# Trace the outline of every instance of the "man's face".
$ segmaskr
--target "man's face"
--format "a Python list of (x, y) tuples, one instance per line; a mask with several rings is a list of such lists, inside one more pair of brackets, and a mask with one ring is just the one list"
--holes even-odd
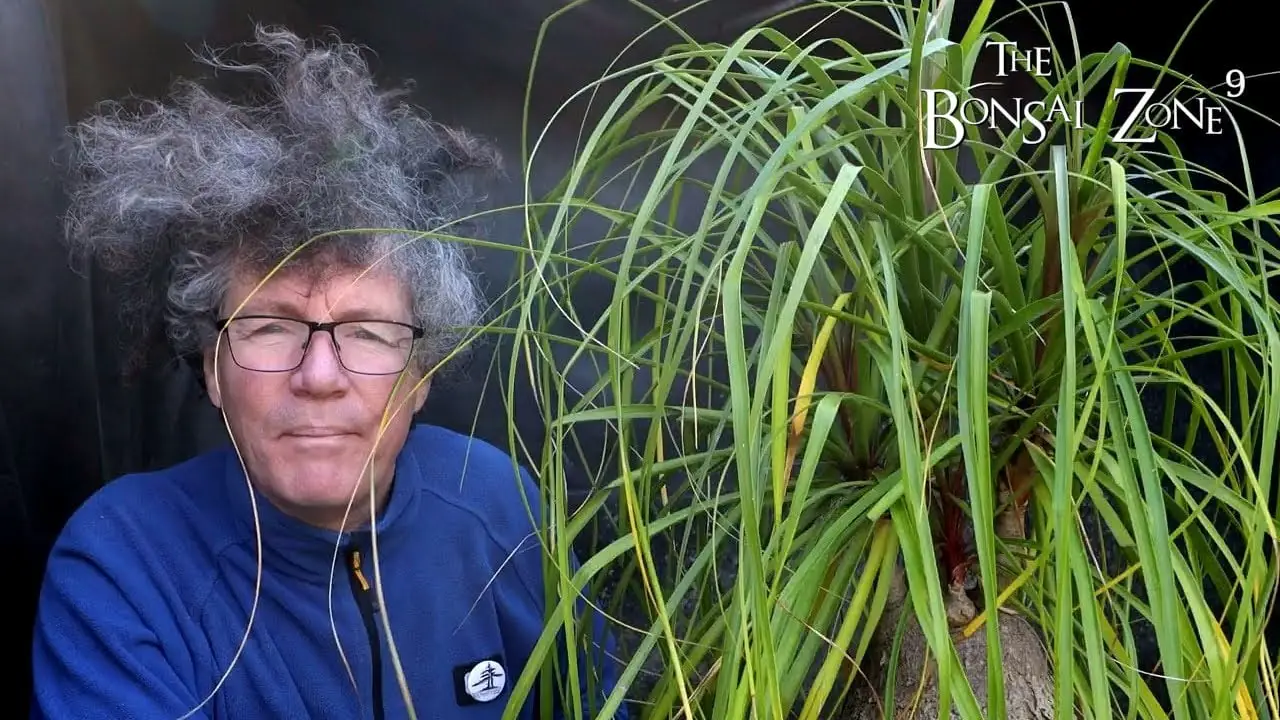
[[(240, 342), (231, 330), (222, 334), (219, 349), (206, 352), (204, 371), (212, 402), (225, 412), (234, 438), (255, 486), (283, 511), (313, 525), (339, 529), (354, 491), (356, 497), (344, 527), (350, 530), (370, 522), (368, 474), (361, 474), (377, 444), (371, 468), (377, 498), (375, 507), (380, 507), (390, 484), (396, 458), (406, 438), (414, 413), (421, 409), (427, 394), (427, 383), (415, 389), (421, 376), (411, 367), (398, 382), (398, 375), (362, 375), (347, 371), (341, 363), (330, 332), (314, 332), (300, 366), (290, 372), (263, 372), (246, 369), (236, 363), (228, 344)], [(260, 276), (235, 277), (222, 308), (228, 317), (248, 298), (236, 316), (266, 315), (312, 321), (387, 320), (413, 324), (408, 297), (398, 281), (385, 274), (354, 270), (329, 272), (318, 276), (280, 271), (254, 294)]]

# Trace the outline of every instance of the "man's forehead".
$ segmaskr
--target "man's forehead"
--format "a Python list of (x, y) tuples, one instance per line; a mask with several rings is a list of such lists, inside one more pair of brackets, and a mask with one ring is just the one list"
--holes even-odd
[(341, 267), (301, 270), (283, 269), (273, 274), (258, 288), (262, 276), (239, 276), (229, 300), (238, 304), (247, 298), (243, 312), (295, 315), (312, 310), (318, 305), (334, 315), (374, 315), (392, 313), (404, 308), (406, 299), (397, 281), (386, 272)]

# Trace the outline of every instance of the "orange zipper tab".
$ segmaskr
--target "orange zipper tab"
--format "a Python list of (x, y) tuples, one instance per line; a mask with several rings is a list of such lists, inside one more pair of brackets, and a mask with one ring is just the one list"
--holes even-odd
[(352, 569), (355, 576), (361, 585), (364, 591), (368, 591), (371, 587), (364, 575), (361, 568), (361, 561), (359, 551), (352, 551)]

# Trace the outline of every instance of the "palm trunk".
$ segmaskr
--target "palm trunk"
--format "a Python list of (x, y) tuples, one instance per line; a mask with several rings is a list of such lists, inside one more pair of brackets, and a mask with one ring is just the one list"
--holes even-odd
[[(891, 704), (881, 697), (900, 615), (909, 610), (904, 574), (899, 565), (869, 660), (877, 666), (866, 669), (866, 679), (859, 679), (838, 717), (842, 720), (935, 720), (941, 717), (937, 678), (937, 664), (917, 619), (909, 615), (896, 664), (895, 692)], [(1040, 633), (1025, 617), (1004, 607), (997, 612), (1003, 665), (1006, 720), (1048, 720), (1054, 717), (1054, 682), (1048, 654)], [(950, 584), (945, 604), (961, 668), (973, 689), (982, 712), (987, 713), (987, 634), (984, 627), (966, 635), (964, 629), (976, 616), (976, 607), (961, 583)], [(1005, 508), (996, 519), (996, 533), (1004, 540), (1022, 540), (1025, 535), (1025, 502), (1009, 502), (1018, 499), (1011, 488), (1001, 488), (1000, 501)], [(951, 718), (960, 719), (953, 699)], [(1000, 582), (1003, 587), (1011, 578), (1002, 574)]]

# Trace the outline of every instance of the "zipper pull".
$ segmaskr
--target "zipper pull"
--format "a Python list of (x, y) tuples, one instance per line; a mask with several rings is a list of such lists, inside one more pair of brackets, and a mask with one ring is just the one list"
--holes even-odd
[(373, 612), (377, 612), (379, 608), (376, 594), (372, 592), (372, 585), (363, 573), (361, 555), (360, 550), (354, 549), (351, 552), (351, 566), (353, 574), (360, 586), (363, 593), (366, 594), (368, 601)]
[(363, 572), (360, 551), (353, 549), (350, 554), (352, 572), (359, 583), (363, 591), (367, 592), (371, 589), (371, 585), (368, 581)]

